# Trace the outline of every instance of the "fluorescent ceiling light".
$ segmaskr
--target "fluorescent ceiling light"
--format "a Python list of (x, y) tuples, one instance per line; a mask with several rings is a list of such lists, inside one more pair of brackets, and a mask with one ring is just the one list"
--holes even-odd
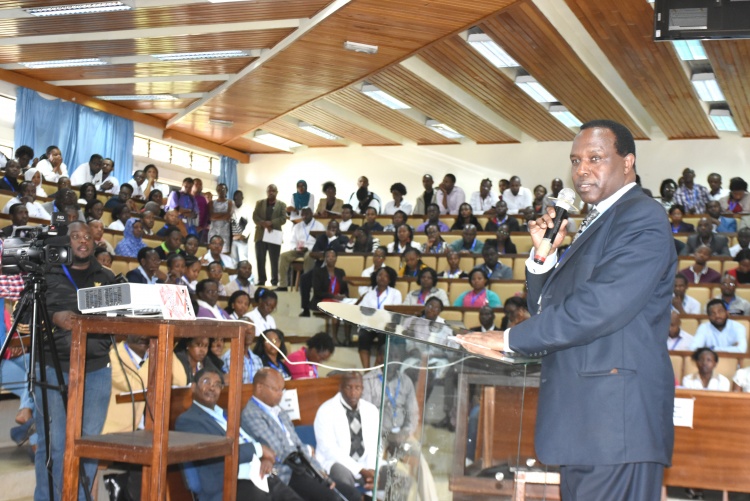
[(259, 130), (255, 132), (252, 138), (253, 141), (285, 151), (291, 152), (295, 148), (302, 146), (301, 144), (287, 139), (280, 136)]
[(548, 103), (557, 102), (558, 100), (547, 91), (542, 85), (537, 82), (535, 78), (529, 75), (523, 75), (516, 77), (515, 83), (518, 86), (533, 99), (537, 102), (542, 103)]
[(18, 63), (24, 66), (31, 69), (61, 68), (66, 67), (95, 66), (107, 65), (108, 62), (98, 58), (87, 58), (83, 59), (78, 59), (58, 60), (44, 61), (24, 62)]
[(177, 61), (196, 60), (219, 59), (243, 57), (250, 56), (247, 52), (240, 50), (231, 50), (227, 51), (220, 51), (198, 52), (184, 53), (162, 54), (155, 54), (151, 56), (162, 61)]
[(54, 6), (23, 9), (27, 13), (34, 16), (41, 17), (68, 15), (86, 14), (130, 10), (134, 7), (122, 1), (105, 1), (103, 2), (83, 3), (79, 4)]
[(729, 110), (723, 109), (713, 109), (709, 111), (709, 115), (717, 130), (722, 131), (726, 131), (737, 132), (738, 130)]
[(425, 125), (440, 134), (447, 138), (452, 139), (460, 139), (464, 137), (463, 135), (458, 132), (447, 125), (436, 120), (432, 119), (427, 119)]
[(549, 109), (550, 113), (563, 124), (568, 127), (580, 127), (583, 123), (575, 117), (572, 113), (568, 111), (566, 107), (561, 105), (551, 105)]
[(500, 68), (507, 67), (516, 67), (520, 66), (510, 55), (485, 33), (472, 33), (468, 35), (467, 42), (485, 58), (496, 67)]
[(351, 51), (370, 54), (376, 54), (378, 51), (378, 46), (348, 41), (345, 41), (344, 46), (345, 49)]
[(362, 87), (361, 92), (366, 95), (391, 109), (397, 110), (402, 109), (410, 109), (410, 106), (400, 101), (394, 97), (386, 93), (375, 86), (370, 84), (364, 84)]
[(301, 121), (298, 125), (301, 129), (326, 139), (334, 141), (339, 139), (339, 136), (336, 135), (323, 129), (310, 124), (306, 122)]
[(706, 60), (707, 56), (700, 40), (674, 40), (672, 43), (678, 54), (681, 60), (686, 61)]
[(698, 73), (691, 76), (691, 81), (701, 100), (707, 102), (721, 102), (726, 100), (718, 84), (713, 73)]
[(229, 120), (213, 119), (209, 119), (209, 124), (217, 126), (226, 127), (232, 127), (234, 124), (234, 122)]
[(159, 94), (157, 95), (114, 95), (96, 96), (97, 99), (108, 101), (170, 101), (180, 99), (176, 96), (167, 94)]

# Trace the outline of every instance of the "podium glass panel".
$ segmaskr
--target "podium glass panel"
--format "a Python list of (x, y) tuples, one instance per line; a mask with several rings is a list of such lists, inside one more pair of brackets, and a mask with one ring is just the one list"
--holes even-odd
[(409, 500), (464, 500), (486, 498), (501, 500), (523, 499), (516, 496), (518, 474), (542, 477), (541, 485), (525, 486), (530, 499), (560, 499), (557, 485), (545, 486), (547, 467), (536, 462), (533, 441), (540, 368), (539, 360), (499, 355), (495, 359), (467, 353), (451, 337), (466, 330), (449, 325), (387, 311), (337, 303), (320, 303), (319, 308), (331, 315), (386, 337), (382, 358), (383, 368), (366, 374), (364, 398), (380, 406), (379, 463), (376, 472), (377, 499), (392, 501)]

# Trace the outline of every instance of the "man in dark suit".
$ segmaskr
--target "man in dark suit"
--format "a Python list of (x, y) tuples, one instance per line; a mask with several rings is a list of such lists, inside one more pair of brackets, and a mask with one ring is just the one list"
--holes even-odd
[[(670, 324), (670, 305), (677, 260), (667, 218), (661, 205), (645, 195), (635, 182), (635, 144), (629, 130), (616, 122), (600, 120), (584, 124), (573, 142), (570, 158), (572, 179), (583, 201), (596, 209), (585, 220), (571, 246), (559, 257), (555, 249), (562, 243), (562, 229), (553, 243), (553, 251), (542, 266), (533, 262), (534, 253), (527, 263), (528, 302), (533, 317), (503, 332), (469, 334), (463, 339), (489, 347), (485, 349), (465, 345), (469, 350), (498, 355), (496, 351), (510, 351), (543, 358), (535, 439), (537, 455), (543, 463), (561, 465), (561, 490), (563, 500), (651, 501), (660, 499), (664, 466), (672, 462), (674, 377), (664, 340)], [(554, 208), (548, 208), (548, 213), (528, 224), (535, 250), (548, 227), (553, 224)]]
[[(3, 228), (0, 231), (0, 235), (3, 238), (7, 238), (11, 236), (14, 228), (27, 225), (29, 217), (28, 210), (25, 204), (14, 204), (9, 209), (9, 213), (11, 217), (12, 224)], [(23, 237), (25, 233), (21, 235), (16, 235)]]
[(278, 269), (281, 244), (264, 241), (264, 232), (273, 230), (280, 231), (286, 220), (286, 205), (277, 199), (278, 190), (276, 186), (272, 184), (267, 187), (267, 198), (257, 202), (252, 216), (256, 226), (254, 238), (257, 262), (258, 286), (264, 286), (267, 279), (265, 263), (267, 253), (269, 254), (271, 263), (271, 282), (275, 287), (278, 283)]
[[(237, 500), (264, 501), (268, 500), (301, 501), (301, 498), (276, 477), (268, 475), (272, 470), (275, 454), (273, 450), (259, 443), (244, 430), (240, 428), (239, 465), (237, 488)], [(222, 436), (226, 436), (226, 422), (223, 409), (217, 403), (223, 384), (223, 377), (216, 368), (205, 368), (196, 373), (196, 381), (193, 387), (193, 405), (176, 419), (175, 426), (176, 431)], [(223, 499), (224, 457), (194, 463), (200, 485), (200, 491), (196, 493), (201, 501), (219, 501)], [(266, 477), (268, 484), (268, 493), (258, 487), (255, 482), (262, 482), (261, 476)], [(257, 460), (260, 464), (260, 476), (250, 473), (252, 466)]]
[(694, 254), (698, 247), (705, 245), (711, 249), (713, 255), (730, 256), (728, 245), (728, 238), (724, 235), (713, 233), (713, 224), (710, 218), (701, 218), (697, 224), (696, 233), (688, 237), (686, 245), (681, 251), (681, 255), (689, 255)]
[(159, 270), (161, 261), (156, 251), (152, 248), (144, 247), (138, 251), (137, 259), (140, 265), (139, 267), (128, 272), (125, 277), (129, 283), (152, 284), (164, 283), (165, 274)]

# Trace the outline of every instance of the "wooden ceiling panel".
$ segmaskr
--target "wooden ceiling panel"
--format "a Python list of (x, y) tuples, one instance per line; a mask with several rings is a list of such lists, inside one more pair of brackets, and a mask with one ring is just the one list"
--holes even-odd
[(473, 49), (460, 37), (456, 36), (434, 45), (419, 53), (419, 56), (444, 76), (476, 98), (493, 111), (515, 125), (538, 141), (569, 141), (574, 137), (574, 132), (552, 116), (547, 109), (532, 99), (517, 86), (505, 73), (494, 66)]
[(283, 119), (279, 119), (264, 125), (262, 130), (278, 135), (285, 138), (310, 147), (322, 147), (345, 146), (337, 141), (332, 141), (306, 131), (291, 123)]
[(226, 145), (230, 147), (242, 151), (248, 152), (252, 154), (271, 153), (275, 153), (292, 154), (289, 152), (283, 151), (257, 142), (244, 137), (239, 137)]
[(722, 40), (720, 41), (703, 41), (703, 45), (711, 63), (714, 72), (731, 110), (735, 122), (739, 131), (746, 137), (750, 136), (750, 40)]
[(508, 52), (511, 56), (575, 116), (583, 122), (604, 118), (614, 120), (628, 127), (636, 139), (646, 139), (647, 135), (583, 62), (550, 22), (532, 2), (525, 1), (508, 8), (497, 16), (481, 24), (481, 28)]
[(717, 138), (716, 133), (701, 104), (671, 44), (653, 42), (653, 8), (645, 1), (599, 0), (564, 0), (618, 72), (620, 76), (666, 136), (671, 139)]
[(446, 124), (463, 135), (481, 144), (494, 143), (512, 143), (517, 141), (481, 118), (463, 107), (449, 96), (441, 91), (431, 86), (426, 82), (399, 65), (396, 65), (367, 79), (382, 90), (426, 114), (430, 117)]
[[(517, 0), (477, 0), (470, 2), (459, 0), (433, 0), (428, 3), (396, 0), (356, 0), (344, 6), (306, 34), (291, 46), (201, 107), (212, 117), (216, 109), (237, 108), (235, 124), (241, 123), (247, 127), (244, 131), (238, 127), (223, 131), (211, 131), (211, 140), (224, 143), (237, 137), (322, 96), (346, 87), (391, 64), (409, 56), (428, 44), (476, 22)], [(190, 114), (172, 126), (188, 134), (199, 134), (206, 129), (206, 123)], [(373, 55), (352, 52), (342, 49), (346, 40), (380, 46), (378, 53)]]
[(290, 115), (295, 118), (306, 122), (349, 140), (366, 146), (387, 145), (396, 145), (401, 144), (373, 132), (318, 107), (311, 104), (293, 111)]
[(185, 108), (197, 100), (195, 99), (177, 99), (179, 100), (165, 101), (110, 101), (119, 106), (134, 110), (144, 110), (167, 109), (178, 109)]
[(205, 82), (189, 82), (181, 81), (179, 82), (140, 82), (133, 84), (95, 85), (76, 86), (66, 87), (72, 90), (93, 96), (122, 95), (145, 94), (181, 94), (201, 92), (208, 92), (221, 83), (213, 81)]
[(457, 144), (457, 142), (444, 137), (431, 129), (399, 112), (391, 109), (370, 98), (353, 88), (348, 88), (325, 97), (328, 101), (360, 115), (375, 123), (422, 145), (433, 144)]
[(29, 17), (9, 19), (0, 19), (0, 33), (11, 33), (16, 37), (77, 33), (105, 32), (110, 31), (204, 25), (209, 24), (302, 18), (309, 18), (328, 4), (331, 0), (256, 0), (252, 2), (222, 3), (202, 3), (183, 5), (155, 7), (142, 7), (129, 11), (64, 16), (64, 18), (54, 17)]
[(234, 58), (222, 60), (200, 61), (162, 62), (85, 67), (58, 68), (46, 69), (28, 69), (16, 70), (14, 72), (45, 81), (94, 79), (107, 78), (151, 77), (172, 76), (186, 76), (185, 80), (190, 80), (189, 75), (205, 75), (232, 74), (236, 73), (256, 58)]
[(114, 57), (152, 54), (214, 51), (225, 50), (246, 50), (268, 48), (272, 47), (293, 31), (291, 28), (255, 31), (218, 33), (167, 37), (107, 40), (88, 42), (50, 43), (23, 45), (10, 45), (0, 46), (0, 64), (8, 63), (101, 57)]

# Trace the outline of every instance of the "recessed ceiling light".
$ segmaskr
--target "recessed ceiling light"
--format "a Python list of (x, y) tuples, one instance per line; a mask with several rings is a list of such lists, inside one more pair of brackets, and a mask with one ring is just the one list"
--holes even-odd
[(557, 102), (557, 99), (550, 93), (530, 75), (521, 75), (516, 78), (515, 83), (520, 88), (531, 97), (531, 98), (540, 103), (548, 103)]
[(373, 85), (369, 84), (364, 84), (362, 87), (361, 92), (369, 97), (390, 108), (395, 110), (404, 109), (410, 109), (410, 106), (404, 103)]
[(122, 1), (105, 1), (103, 2), (83, 3), (79, 4), (54, 6), (23, 9), (26, 13), (39, 17), (85, 14), (130, 10), (134, 7)]
[(433, 119), (427, 119), (425, 125), (440, 134), (447, 138), (452, 139), (460, 139), (465, 137), (457, 131), (445, 124)]
[(253, 135), (252, 140), (284, 151), (291, 152), (296, 148), (302, 146), (302, 144), (292, 141), (277, 135), (260, 130), (258, 130)]
[(693, 85), (701, 100), (707, 102), (721, 102), (726, 100), (713, 73), (697, 73), (692, 75), (691, 82)]
[(344, 42), (344, 48), (347, 50), (357, 52), (371, 54), (376, 54), (378, 51), (378, 46), (348, 41)]
[(301, 121), (298, 125), (301, 129), (326, 139), (335, 141), (339, 139), (339, 136), (336, 135), (319, 127), (313, 125), (306, 122)]
[(241, 50), (231, 50), (229, 51), (219, 51), (197, 52), (184, 53), (162, 54), (155, 54), (151, 56), (162, 61), (177, 61), (196, 60), (219, 59), (246, 57), (250, 54)]
[(505, 67), (516, 67), (521, 66), (511, 56), (490, 37), (484, 33), (469, 33), (467, 41), (473, 48), (496, 67), (500, 68)]
[(108, 62), (98, 58), (87, 58), (83, 59), (54, 60), (46, 61), (22, 62), (18, 63), (30, 69), (58, 68), (67, 67), (92, 66), (108, 65)]
[(709, 115), (717, 130), (724, 131), (737, 132), (738, 130), (729, 110), (725, 109), (710, 109)]
[(160, 94), (158, 95), (116, 95), (96, 96), (97, 99), (108, 101), (170, 101), (180, 99), (176, 96), (167, 94)]
[(549, 109), (550, 113), (563, 124), (568, 127), (580, 127), (583, 123), (575, 117), (565, 106), (559, 105), (551, 105)]
[(707, 56), (700, 40), (674, 40), (672, 43), (678, 54), (681, 60), (686, 61), (706, 60)]
[(213, 119), (209, 119), (209, 124), (224, 127), (232, 127), (234, 124), (234, 122), (229, 120)]

